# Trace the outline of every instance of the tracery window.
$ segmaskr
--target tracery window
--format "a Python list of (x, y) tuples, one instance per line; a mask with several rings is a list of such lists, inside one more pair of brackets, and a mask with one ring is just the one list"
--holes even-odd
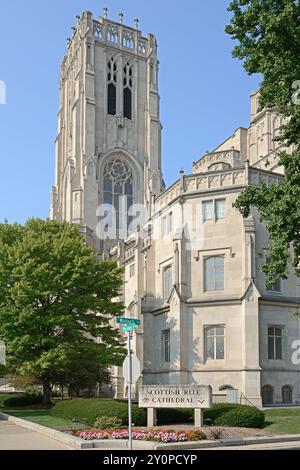
[(128, 215), (130, 209), (133, 203), (133, 198), (134, 194), (132, 170), (125, 160), (121, 158), (116, 158), (107, 163), (104, 170), (103, 188), (104, 192), (103, 200), (104, 204), (108, 204), (113, 207), (115, 214), (114, 220), (111, 222), (116, 224), (116, 232), (118, 233), (121, 228), (127, 231), (133, 217)]
[(109, 25), (108, 28), (107, 37), (108, 41), (112, 42), (113, 43), (118, 43), (119, 37), (119, 32), (117, 27), (113, 25)]
[(94, 26), (94, 36), (98, 39), (103, 39), (103, 31), (102, 26), (98, 25)]
[(107, 110), (108, 114), (112, 115), (116, 115), (116, 96), (117, 74), (117, 65), (116, 61), (114, 57), (111, 57), (108, 62), (107, 82), (108, 84), (107, 93), (108, 97), (107, 106)]
[(133, 68), (131, 64), (130, 64), (128, 60), (125, 64), (123, 71), (124, 72), (123, 81), (123, 113), (124, 117), (131, 120), (132, 118), (132, 98), (133, 76)]
[(123, 32), (123, 39), (122, 41), (123, 47), (126, 47), (130, 49), (134, 49), (134, 36), (132, 32), (126, 30), (124, 31)]

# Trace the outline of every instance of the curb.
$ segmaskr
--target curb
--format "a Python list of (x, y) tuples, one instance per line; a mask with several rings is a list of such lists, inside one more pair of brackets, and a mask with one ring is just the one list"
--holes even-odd
[[(223, 439), (212, 441), (200, 441), (175, 443), (169, 444), (151, 442), (133, 441), (134, 450), (190, 450), (223, 447), (231, 447), (255, 444), (259, 444), (300, 441), (300, 434), (293, 434), (291, 435), (285, 435), (263, 436), (243, 438), (242, 439), (236, 438)], [(54, 429), (3, 413), (0, 413), (0, 420), (2, 419), (13, 423), (23, 428), (37, 432), (53, 439), (59, 442), (79, 450), (88, 449), (117, 450), (128, 450), (127, 444), (127, 440), (93, 440), (87, 441), (75, 436), (72, 436)]]
[(26, 429), (34, 431), (51, 438), (64, 444), (77, 449), (84, 449), (93, 448), (92, 441), (85, 441), (75, 436), (72, 436), (54, 429), (28, 421), (4, 413), (0, 413), (0, 419), (5, 420)]

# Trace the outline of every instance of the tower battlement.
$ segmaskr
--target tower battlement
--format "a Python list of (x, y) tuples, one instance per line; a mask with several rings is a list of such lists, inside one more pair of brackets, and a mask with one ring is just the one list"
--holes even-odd
[(134, 28), (123, 23), (124, 14), (119, 13), (119, 21), (114, 21), (107, 18), (107, 13), (98, 18), (94, 18), (92, 13), (87, 11), (76, 17), (77, 24), (71, 28), (72, 32), (72, 36), (68, 38), (68, 52), (62, 62), (62, 71), (64, 70), (66, 62), (68, 62), (68, 58), (74, 56), (74, 51), (78, 48), (80, 40), (86, 37), (97, 42), (104, 43), (116, 50), (122, 50), (129, 54), (137, 54), (145, 59), (150, 55), (154, 56), (157, 55), (157, 42), (155, 37), (152, 33), (148, 33), (147, 37), (143, 36), (141, 31), (138, 27), (139, 21), (136, 17), (134, 20), (135, 24)]

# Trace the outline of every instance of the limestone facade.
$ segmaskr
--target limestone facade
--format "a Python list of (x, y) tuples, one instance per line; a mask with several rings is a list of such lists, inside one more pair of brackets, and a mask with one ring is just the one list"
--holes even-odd
[[(61, 95), (58, 136), (56, 142), (56, 182), (52, 192), (51, 218), (80, 224), (89, 242), (104, 255), (117, 259), (124, 267), (124, 289), (122, 295), (127, 315), (141, 319), (141, 325), (133, 334), (134, 349), (142, 364), (141, 384), (192, 384), (211, 385), (215, 400), (223, 400), (227, 389), (236, 389), (239, 400), (260, 405), (264, 403), (300, 402), (300, 371), (293, 355), (296, 341), (300, 339), (300, 321), (292, 314), (300, 308), (300, 283), (291, 269), (289, 278), (267, 289), (260, 267), (267, 262), (268, 237), (255, 209), (246, 220), (232, 206), (238, 195), (249, 185), (278, 184), (284, 177), (275, 157), (282, 148), (274, 139), (283, 121), (274, 109), (259, 110), (259, 92), (251, 95), (251, 122), (248, 129), (240, 128), (222, 144), (192, 164), (192, 172), (186, 175), (181, 171), (178, 180), (168, 188), (164, 188), (161, 170), (161, 126), (159, 117), (158, 70), (157, 45), (153, 34), (143, 38), (136, 21), (134, 29), (109, 20), (105, 17), (95, 20), (90, 13), (83, 13), (69, 43), (67, 56), (63, 59), (60, 82)], [(117, 227), (114, 238), (101, 221), (107, 217), (102, 205), (110, 201), (119, 216), (118, 194), (130, 200), (129, 209), (137, 203), (145, 208), (143, 221), (133, 209), (123, 234)], [(119, 369), (116, 391), (118, 398), (127, 395)], [(111, 98), (111, 82), (116, 87), (112, 115), (108, 102)], [(129, 99), (123, 88), (130, 87), (131, 109), (129, 115), (124, 102)]]

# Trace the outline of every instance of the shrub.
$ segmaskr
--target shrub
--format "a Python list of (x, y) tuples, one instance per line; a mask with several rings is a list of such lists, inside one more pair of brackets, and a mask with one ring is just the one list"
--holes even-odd
[(189, 441), (195, 441), (206, 440), (207, 438), (206, 434), (203, 432), (199, 430), (193, 430), (195, 431), (190, 431), (186, 433)]
[[(118, 401), (111, 399), (91, 398), (89, 399), (78, 398), (74, 399), (61, 401), (51, 408), (51, 415), (69, 419), (77, 419), (80, 421), (86, 420), (89, 425), (93, 426), (97, 418), (104, 416), (109, 417), (116, 417), (121, 421), (123, 426), (128, 424), (128, 413), (127, 402)], [(132, 420), (135, 426), (145, 426), (147, 419), (147, 415), (145, 410), (140, 408), (135, 404), (132, 405)]]
[(207, 439), (211, 440), (215, 440), (220, 439), (223, 437), (223, 431), (221, 428), (215, 427), (211, 427), (207, 429), (206, 434)]
[(25, 388), (26, 397), (27, 396), (35, 397), (39, 396), (42, 396), (42, 389), (41, 387), (32, 385)]
[(122, 426), (122, 421), (118, 418), (116, 416), (112, 417), (104, 416), (102, 416), (97, 418), (94, 424), (94, 427), (99, 429), (102, 430), (108, 429), (117, 428)]
[(265, 418), (264, 413), (256, 408), (249, 406), (245, 405), (241, 405), (236, 408), (231, 410), (220, 416), (216, 419), (215, 423), (219, 426), (245, 427), (250, 428), (261, 428), (264, 426)]
[(9, 398), (4, 401), (4, 406), (9, 408), (10, 407), (23, 407), (32, 405), (39, 404), (42, 402), (42, 395), (37, 395), (39, 396), (25, 396), (13, 397)]
[(61, 398), (62, 396), (61, 390), (57, 388), (54, 388), (51, 393), (53, 399), (54, 398)]
[(216, 424), (216, 420), (220, 417), (224, 415), (226, 413), (237, 407), (242, 406), (237, 404), (221, 403), (217, 403), (212, 406), (212, 408), (204, 410), (204, 423), (208, 425), (212, 425)]

